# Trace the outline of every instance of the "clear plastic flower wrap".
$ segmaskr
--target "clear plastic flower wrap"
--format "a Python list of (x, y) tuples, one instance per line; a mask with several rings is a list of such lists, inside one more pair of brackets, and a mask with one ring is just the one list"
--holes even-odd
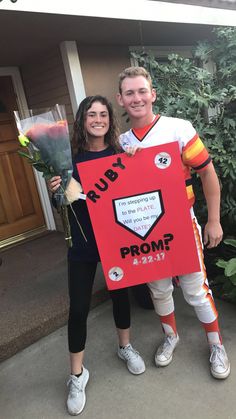
[[(54, 107), (46, 109), (32, 110), (28, 110), (29, 117), (22, 119), (17, 111), (13, 111), (19, 133), (19, 140), (22, 147), (26, 147), (27, 153), (23, 151), (18, 151), (21, 156), (27, 158), (29, 163), (38, 171), (42, 172), (45, 179), (49, 179), (55, 176), (60, 176), (62, 180), (60, 186), (53, 196), (58, 211), (61, 215), (65, 234), (65, 238), (69, 247), (72, 247), (72, 241), (68, 216), (68, 210), (67, 206), (69, 205), (79, 225), (79, 223), (71, 205), (74, 200), (84, 197), (81, 186), (76, 180), (72, 178), (72, 173), (73, 169), (70, 143), (68, 126), (66, 118), (65, 107), (62, 105), (55, 105)], [(79, 226), (86, 241), (86, 238), (80, 225)]]

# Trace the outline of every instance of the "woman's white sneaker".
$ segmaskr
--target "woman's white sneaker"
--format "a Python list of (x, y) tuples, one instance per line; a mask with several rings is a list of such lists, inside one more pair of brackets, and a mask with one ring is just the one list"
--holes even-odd
[(133, 348), (131, 344), (129, 344), (122, 348), (118, 347), (118, 357), (125, 361), (128, 369), (131, 373), (137, 375), (143, 373), (145, 370), (145, 364), (143, 360), (138, 351), (137, 351)]
[(224, 379), (228, 377), (230, 373), (230, 365), (224, 346), (220, 344), (212, 344), (214, 345), (210, 345), (210, 367), (211, 373), (214, 378), (220, 379)]
[(155, 362), (156, 366), (160, 366), (163, 367), (169, 365), (171, 362), (173, 357), (173, 353), (179, 341), (179, 336), (177, 335), (165, 335), (163, 343), (159, 346), (155, 355)]
[(67, 384), (69, 388), (69, 392), (67, 402), (67, 408), (70, 415), (79, 415), (82, 411), (84, 408), (86, 401), (85, 389), (88, 381), (89, 379), (89, 372), (84, 366), (82, 374), (78, 377), (74, 375), (70, 375), (70, 377)]

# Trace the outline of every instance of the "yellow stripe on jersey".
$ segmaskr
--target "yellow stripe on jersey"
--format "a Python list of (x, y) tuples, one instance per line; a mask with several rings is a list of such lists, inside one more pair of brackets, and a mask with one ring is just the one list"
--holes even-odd
[(203, 143), (202, 142), (199, 137), (194, 141), (194, 143), (193, 144), (186, 148), (183, 152), (183, 157), (184, 161), (192, 161), (196, 156), (200, 154), (203, 149), (205, 148)]
[(195, 201), (195, 197), (192, 185), (188, 185), (190, 186), (186, 186), (186, 190), (188, 201), (191, 208), (193, 206)]
[(190, 199), (194, 198), (194, 194), (192, 185), (190, 185), (186, 187), (186, 190), (188, 199)]
[(208, 165), (211, 160), (207, 150), (198, 135), (196, 134), (183, 149), (182, 152), (182, 156), (183, 162), (186, 166), (191, 167), (195, 170), (197, 171), (204, 170), (204, 168)]

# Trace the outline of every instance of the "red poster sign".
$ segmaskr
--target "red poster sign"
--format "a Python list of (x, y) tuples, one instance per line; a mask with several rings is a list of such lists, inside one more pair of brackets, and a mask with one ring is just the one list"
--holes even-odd
[(168, 277), (199, 271), (199, 263), (187, 197), (183, 172), (178, 143), (169, 143), (162, 145), (143, 149), (133, 157), (129, 157), (125, 154), (119, 154), (78, 164), (78, 168), (86, 199), (100, 255), (107, 286), (109, 290), (121, 288)]

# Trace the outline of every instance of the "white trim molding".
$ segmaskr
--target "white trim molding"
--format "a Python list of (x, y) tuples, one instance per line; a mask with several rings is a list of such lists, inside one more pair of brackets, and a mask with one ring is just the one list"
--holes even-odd
[[(0, 76), (11, 76), (13, 84), (19, 110), (21, 115), (27, 117), (27, 111), (28, 107), (23, 87), (23, 85), (19, 70), (17, 67), (0, 67)], [(46, 185), (45, 179), (43, 178), (42, 174), (34, 170), (34, 174), (41, 203), (45, 219), (46, 225), (48, 230), (55, 230), (56, 228), (53, 214), (50, 202), (48, 191)]]
[(113, 2), (106, 0), (92, 0), (88, 2), (71, 0), (64, 1), (52, 0), (43, 0), (35, 2), (31, 0), (19, 0), (13, 3), (8, 0), (1, 0), (0, 10), (6, 10), (67, 15), (106, 18), (131, 20), (159, 22), (188, 23), (227, 26), (236, 26), (236, 10), (233, 10), (202, 6), (158, 1), (142, 0), (121, 0)]
[(74, 41), (65, 41), (60, 44), (60, 47), (63, 63), (66, 76), (69, 93), (73, 112), (74, 117), (75, 117), (78, 107), (80, 103), (86, 96), (83, 78), (80, 63), (76, 42)]

